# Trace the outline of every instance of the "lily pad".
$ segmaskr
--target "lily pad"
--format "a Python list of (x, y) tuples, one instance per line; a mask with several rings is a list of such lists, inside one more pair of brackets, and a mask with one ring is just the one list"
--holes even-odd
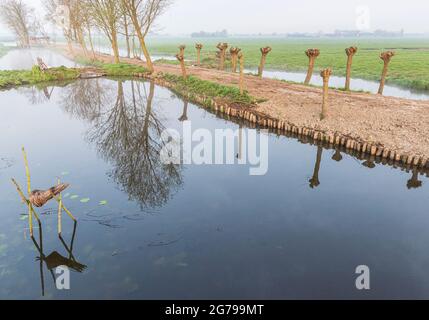
[(100, 203), (98, 204), (103, 206), (108, 204), (108, 201), (107, 200), (103, 200), (99, 202)]
[(64, 171), (60, 174), (63, 176), (66, 176), (70, 174), (68, 171)]
[(90, 198), (84, 198), (79, 201), (82, 203), (88, 203), (90, 200)]
[(20, 218), (21, 221), (23, 221), (27, 219), (28, 219), (28, 215), (22, 215)]
[(79, 197), (79, 195), (73, 195), (69, 198), (72, 200), (78, 199)]
[(61, 196), (64, 198), (66, 198), (70, 197), (70, 193), (65, 193), (67, 194)]

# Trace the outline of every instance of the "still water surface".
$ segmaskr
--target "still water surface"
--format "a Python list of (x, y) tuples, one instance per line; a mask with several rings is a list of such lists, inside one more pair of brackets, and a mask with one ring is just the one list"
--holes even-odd
[[(61, 298), (141, 298), (145, 299), (282, 298), (429, 298), (429, 186), (427, 177), (380, 165), (370, 169), (354, 158), (345, 154), (340, 157), (332, 151), (301, 143), (295, 139), (269, 134), (269, 170), (266, 176), (249, 176), (249, 167), (241, 165), (216, 166), (178, 165), (164, 166), (159, 161), (160, 133), (165, 128), (180, 128), (185, 117), (191, 121), (193, 128), (226, 128), (237, 129), (238, 125), (220, 118), (192, 104), (187, 104), (166, 89), (144, 82), (95, 79), (75, 82), (64, 87), (49, 87), (42, 90), (27, 88), (0, 92), (2, 115), (0, 119), (0, 244), (0, 298), (50, 299)], [(66, 205), (79, 220), (73, 237), (73, 224), (64, 216), (64, 245), (56, 234), (56, 209), (53, 203), (41, 210), (43, 223), (43, 247), (40, 251), (29, 237), (26, 211), (9, 179), (14, 176), (23, 186), (25, 175), (20, 148), (24, 145), (28, 152), (34, 188), (48, 188), (59, 178), (72, 185), (64, 194)], [(71, 275), (71, 291), (56, 291), (51, 271), (58, 263), (67, 264), (75, 270)], [(356, 291), (354, 271), (358, 265), (368, 265), (371, 270), (371, 290), (367, 292)], [(36, 244), (40, 245), (39, 230), (35, 230)], [(75, 260), (71, 259), (67, 250), (70, 246)]]

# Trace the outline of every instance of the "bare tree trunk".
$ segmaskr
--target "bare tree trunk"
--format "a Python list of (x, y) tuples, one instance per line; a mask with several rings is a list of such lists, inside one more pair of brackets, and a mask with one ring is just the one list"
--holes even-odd
[(117, 35), (116, 30), (113, 30), (112, 35), (112, 47), (114, 55), (114, 62), (115, 64), (119, 64), (120, 63), (120, 59), (118, 43)]
[(238, 72), (237, 71), (238, 56), (241, 51), (241, 49), (240, 48), (232, 47), (230, 50), (231, 57), (232, 71), (234, 73)]
[(77, 42), (78, 41), (84, 53), (85, 57), (87, 57), (89, 56), (87, 47), (85, 41), (82, 29), (80, 28), (79, 27), (77, 31), (76, 29), (77, 38)]
[(269, 47), (265, 47), (267, 48), (263, 48), (259, 49), (261, 50), (262, 57), (261, 55), (261, 60), (258, 71), (258, 75), (261, 79), (262, 78), (267, 56), (271, 51), (272, 49)]
[(357, 52), (357, 48), (355, 47), (351, 47), (346, 49), (346, 53), (348, 58), (347, 61), (346, 80), (345, 89), (346, 91), (350, 91), (351, 76), (351, 72), (353, 57), (356, 53)]
[(127, 17), (128, 16), (124, 15), (124, 25), (126, 41), (127, 49), (127, 58), (130, 58), (131, 56), (130, 40), (128, 24)]
[(88, 30), (88, 36), (91, 49), (92, 55), (94, 60), (96, 59), (96, 55), (95, 53), (92, 37), (91, 28), (88, 24), (87, 28)]
[(309, 49), (305, 52), (309, 60), (309, 65), (307, 75), (304, 84), (308, 85), (310, 83), (313, 73), (315, 63), (315, 59), (320, 55), (320, 51), (317, 49)]
[(72, 44), (71, 40), (67, 37), (66, 36), (67, 40), (67, 43), (69, 52), (73, 55), (74, 55), (73, 45)]
[(244, 93), (244, 54), (242, 53), (240, 53), (238, 57), (239, 58), (240, 66), (240, 76), (239, 80), (240, 94), (243, 95)]
[(381, 53), (380, 58), (381, 59), (384, 61), (384, 65), (381, 79), (380, 84), (379, 91), (378, 89), (378, 94), (382, 95), (384, 91), (384, 87), (385, 85), (386, 79), (388, 72), (388, 67), (391, 60), (391, 58), (396, 54), (392, 51), (389, 51)]
[(185, 57), (181, 54), (177, 54), (176, 57), (177, 59), (180, 63), (182, 74), (183, 77), (186, 81), (187, 77), (186, 68), (184, 58)]
[(332, 70), (328, 68), (329, 69), (326, 69), (321, 72), (321, 76), (323, 79), (323, 100), (321, 118), (322, 120), (326, 118), (328, 115), (328, 104), (329, 84), (329, 79), (332, 73)]
[(140, 45), (146, 60), (147, 67), (150, 73), (152, 73), (154, 72), (154, 68), (153, 63), (151, 59), (151, 57), (146, 45), (144, 37), (140, 29), (138, 28), (136, 28), (137, 35), (140, 43)]
[(200, 66), (201, 64), (201, 51), (203, 47), (203, 45), (198, 43), (197, 43), (195, 47), (196, 47), (197, 51), (197, 65)]
[(217, 47), (220, 51), (219, 69), (219, 70), (223, 70), (225, 69), (225, 65), (226, 51), (228, 47), (228, 44), (226, 43), (219, 43), (217, 46)]
[(310, 57), (309, 64), (307, 75), (304, 83), (307, 85), (310, 83), (312, 76), (314, 68), (314, 60), (315, 59), (311, 58)]

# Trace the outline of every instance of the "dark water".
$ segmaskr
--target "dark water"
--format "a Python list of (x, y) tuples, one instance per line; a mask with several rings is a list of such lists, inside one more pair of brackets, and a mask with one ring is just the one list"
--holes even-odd
[[(27, 88), (1, 92), (0, 143), (0, 298), (38, 299), (42, 297), (42, 278), (45, 298), (132, 298), (153, 299), (272, 298), (277, 299), (318, 298), (429, 298), (429, 199), (427, 177), (379, 165), (372, 169), (362, 166), (363, 162), (345, 154), (340, 162), (333, 161), (334, 151), (303, 144), (292, 138), (269, 135), (269, 170), (266, 176), (249, 176), (249, 167), (241, 165), (217, 166), (165, 166), (159, 161), (160, 133), (164, 128), (180, 128), (185, 106), (184, 102), (165, 89), (143, 82), (103, 80), (95, 79), (43, 90)], [(72, 245), (73, 261), (66, 250), (71, 246), (73, 223), (64, 216), (63, 235), (65, 246), (57, 236), (56, 207), (53, 203), (41, 210), (43, 225), (43, 259), (29, 236), (26, 211), (9, 179), (14, 176), (23, 187), (25, 176), (20, 147), (25, 146), (29, 156), (33, 187), (46, 188), (56, 183), (56, 176), (72, 185), (64, 194), (66, 205), (79, 220)], [(189, 103), (186, 113), (194, 128), (239, 128), (235, 125)], [(71, 273), (71, 291), (57, 291), (50, 269), (58, 261), (68, 261), (77, 271)], [(365, 264), (371, 269), (371, 290), (364, 292), (355, 289), (355, 268)], [(35, 241), (40, 246), (39, 232), (36, 228)]]

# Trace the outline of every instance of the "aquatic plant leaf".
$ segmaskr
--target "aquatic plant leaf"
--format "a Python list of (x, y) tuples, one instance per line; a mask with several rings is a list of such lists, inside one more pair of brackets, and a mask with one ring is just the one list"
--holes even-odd
[(66, 176), (70, 174), (68, 171), (64, 171), (60, 174), (63, 176)]
[(73, 195), (69, 198), (72, 200), (78, 199), (80, 197), (77, 195)]
[(67, 194), (61, 196), (64, 198), (66, 198), (70, 197), (70, 193), (65, 193)]
[(108, 201), (107, 200), (103, 200), (99, 202), (99, 205), (107, 205), (108, 203)]
[(79, 201), (82, 203), (88, 203), (90, 200), (90, 198), (84, 198)]
[(23, 221), (27, 219), (28, 219), (28, 215), (22, 215), (20, 218), (21, 221)]

